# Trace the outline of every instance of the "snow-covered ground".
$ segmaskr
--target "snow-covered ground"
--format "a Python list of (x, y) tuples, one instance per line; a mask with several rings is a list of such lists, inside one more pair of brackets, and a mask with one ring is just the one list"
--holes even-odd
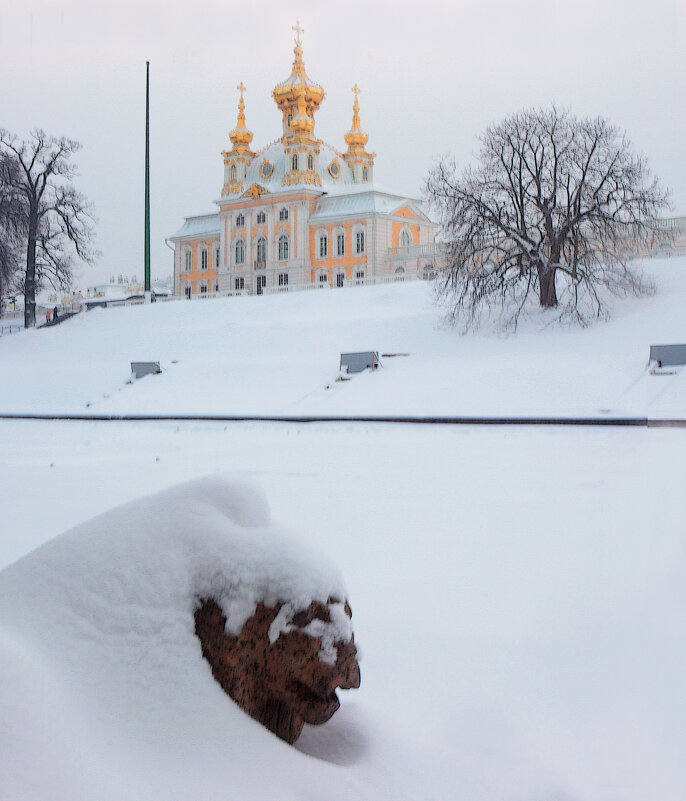
[[(336, 424), (65, 423), (0, 421), (2, 517), (0, 597), (0, 797), (3, 801), (127, 799), (357, 800), (682, 801), (686, 794), (686, 694), (686, 593), (686, 432), (682, 429), (461, 428)], [(50, 331), (22, 333), (0, 341), (2, 411), (328, 412), (560, 413), (575, 410), (686, 416), (683, 374), (650, 377), (645, 370), (650, 342), (685, 341), (686, 263), (676, 260), (656, 265), (661, 291), (656, 297), (617, 303), (612, 321), (587, 329), (526, 330), (508, 339), (485, 332), (464, 338), (439, 326), (425, 286), (413, 285), (265, 298), (169, 304), (92, 312)], [(197, 512), (208, 488), (217, 496), (216, 473), (257, 484), (268, 498), (274, 523), (287, 528), (306, 553), (324, 551), (340, 568), (347, 586), (363, 673), (360, 690), (340, 693), (342, 707), (324, 727), (308, 727), (295, 747), (287, 746), (241, 712), (213, 683), (175, 593), (208, 545), (213, 513)], [(201, 481), (164, 496), (161, 511), (136, 515), (130, 528), (103, 541), (95, 523), (61, 538), (60, 533), (114, 507), (189, 480)], [(411, 355), (385, 360), (383, 371), (334, 384), (340, 352), (363, 347)], [(128, 360), (160, 359), (166, 372), (128, 385)], [(147, 519), (151, 536), (135, 535)], [(122, 529), (130, 513), (116, 512)]]
[[(686, 258), (647, 262), (658, 275), (658, 297), (616, 301), (612, 321), (587, 328), (554, 328), (541, 334), (541, 317), (524, 324), (515, 338), (484, 332), (466, 337), (441, 325), (429, 285), (420, 283), (299, 293), (285, 296), (247, 297), (93, 310), (52, 329), (24, 332), (0, 342), (0, 358), (4, 379), (0, 395), (0, 412), (194, 413), (337, 414), (598, 414), (600, 410), (657, 417), (683, 414), (686, 409), (686, 370), (676, 376), (648, 376), (649, 344), (686, 341)], [(384, 370), (344, 383), (335, 383), (341, 352), (359, 350), (410, 354), (382, 360)], [(160, 361), (164, 373), (129, 385), (130, 361)]]

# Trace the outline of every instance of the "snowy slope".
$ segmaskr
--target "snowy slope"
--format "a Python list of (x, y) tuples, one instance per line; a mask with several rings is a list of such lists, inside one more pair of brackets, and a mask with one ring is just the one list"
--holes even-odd
[[(654, 272), (660, 292), (653, 298), (615, 300), (612, 320), (584, 329), (552, 327), (541, 332), (543, 317), (528, 321), (515, 337), (486, 332), (465, 336), (443, 326), (429, 285), (419, 283), (195, 302), (179, 302), (93, 311), (50, 330), (26, 332), (0, 340), (0, 362), (7, 380), (0, 391), (0, 412), (18, 412), (334, 414), (598, 414), (600, 409), (619, 414), (677, 416), (686, 414), (686, 371), (674, 377), (648, 377), (646, 368), (650, 343), (686, 341), (686, 258), (647, 262), (646, 270)], [(382, 359), (384, 370), (343, 384), (335, 383), (341, 351), (377, 350), (381, 353), (409, 353), (409, 356)], [(165, 372), (129, 385), (130, 361), (159, 360)]]

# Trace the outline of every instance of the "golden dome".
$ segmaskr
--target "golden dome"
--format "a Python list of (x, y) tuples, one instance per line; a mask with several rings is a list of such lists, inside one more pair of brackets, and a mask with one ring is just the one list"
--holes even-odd
[(352, 126), (349, 132), (344, 137), (346, 144), (348, 144), (348, 152), (350, 153), (363, 151), (368, 139), (368, 135), (361, 130), (360, 124), (358, 95), (360, 91), (356, 84), (352, 90), (355, 95), (355, 99), (353, 107), (353, 117)]
[(305, 135), (313, 134), (314, 126), (314, 114), (319, 108), (325, 96), (324, 89), (307, 76), (302, 58), (303, 52), (299, 35), (304, 31), (298, 23), (294, 28), (296, 35), (294, 51), (295, 56), (291, 74), (286, 80), (278, 84), (274, 89), (272, 95), (274, 100), (284, 116), (284, 140), (296, 140)]
[(229, 134), (229, 138), (233, 145), (232, 153), (244, 153), (252, 155), (249, 147), (253, 137), (253, 133), (246, 128), (244, 111), (245, 107), (243, 96), (245, 89), (242, 81), (237, 88), (240, 92), (240, 98), (238, 106), (238, 114), (237, 125)]

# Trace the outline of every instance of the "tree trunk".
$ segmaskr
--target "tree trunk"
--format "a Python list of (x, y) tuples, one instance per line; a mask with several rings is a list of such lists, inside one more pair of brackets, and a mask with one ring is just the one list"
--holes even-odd
[(555, 308), (558, 304), (555, 279), (556, 277), (556, 268), (552, 267), (545, 269), (538, 267), (539, 291), (539, 302), (541, 307), (546, 308)]
[(27, 252), (26, 271), (24, 285), (24, 324), (26, 329), (35, 327), (36, 321), (36, 282), (35, 278), (36, 270), (36, 255), (37, 221), (35, 216), (32, 212), (29, 225)]

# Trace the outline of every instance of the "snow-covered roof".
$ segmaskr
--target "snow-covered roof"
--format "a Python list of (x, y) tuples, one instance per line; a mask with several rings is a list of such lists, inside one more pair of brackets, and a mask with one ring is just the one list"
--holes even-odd
[(187, 237), (194, 237), (216, 235), (220, 234), (219, 216), (215, 213), (213, 214), (201, 215), (186, 218), (184, 224), (176, 233), (169, 237), (169, 239), (177, 239)]
[[(284, 186), (282, 182), (286, 171), (286, 156), (284, 152), (284, 144), (278, 139), (256, 154), (247, 170), (244, 185), (246, 190), (254, 184), (260, 185), (270, 193), (293, 192), (293, 186)], [(353, 185), (352, 172), (337, 150), (323, 141), (320, 146), (319, 161), (317, 172), (321, 180), (321, 186), (313, 187), (328, 192), (333, 192), (340, 188)], [(334, 180), (329, 171), (329, 167), (333, 161), (338, 161), (339, 169), (339, 177)], [(266, 160), (273, 168), (271, 174), (265, 178), (261, 170), (262, 165)]]
[(420, 203), (399, 195), (395, 195), (367, 188), (363, 185), (356, 185), (357, 191), (352, 192), (348, 191), (328, 194), (319, 199), (314, 212), (310, 218), (310, 222), (315, 222), (341, 216), (369, 214), (373, 213), (390, 214), (409, 204), (417, 208), (423, 214), (423, 210)]

